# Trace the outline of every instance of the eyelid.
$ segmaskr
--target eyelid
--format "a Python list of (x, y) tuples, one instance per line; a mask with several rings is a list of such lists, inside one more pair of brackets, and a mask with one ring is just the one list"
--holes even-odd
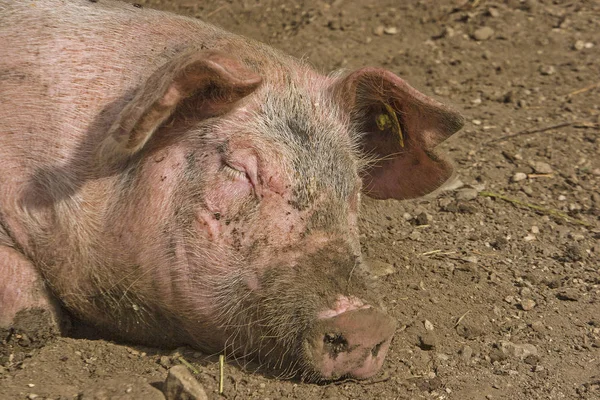
[(241, 171), (237, 169), (234, 168), (227, 163), (223, 165), (223, 170), (229, 179), (234, 180), (244, 180), (248, 181), (249, 180), (247, 175), (245, 171)]

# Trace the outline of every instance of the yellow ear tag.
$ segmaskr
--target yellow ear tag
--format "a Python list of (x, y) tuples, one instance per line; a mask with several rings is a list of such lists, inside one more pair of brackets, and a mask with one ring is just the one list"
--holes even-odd
[(393, 133), (397, 134), (400, 146), (404, 149), (404, 140), (403, 133), (396, 114), (390, 105), (383, 103), (383, 104), (386, 109), (387, 113), (383, 113), (376, 116), (376, 122), (378, 129), (382, 131), (387, 129), (391, 129)]

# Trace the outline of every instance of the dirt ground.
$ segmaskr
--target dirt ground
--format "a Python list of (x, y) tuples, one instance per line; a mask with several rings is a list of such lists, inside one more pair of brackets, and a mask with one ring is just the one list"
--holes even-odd
[(382, 285), (384, 300), (400, 325), (381, 374), (367, 381), (345, 381), (322, 385), (285, 381), (248, 371), (232, 362), (225, 364), (224, 395), (218, 395), (219, 361), (190, 349), (162, 350), (95, 339), (79, 330), (75, 337), (57, 339), (40, 348), (26, 338), (14, 338), (3, 344), (9, 349), (0, 360), (0, 399), (160, 399), (167, 368), (183, 359), (193, 365), (210, 398), (243, 399), (514, 399), (600, 399), (600, 2), (593, 0), (538, 0), (472, 1), (458, 0), (306, 1), (137, 0), (141, 5), (198, 17), (267, 43), (309, 61), (322, 71), (371, 65), (388, 68), (424, 92), (463, 111), (467, 121), (464, 129), (441, 147), (454, 159), (462, 187), (425, 200), (401, 202), (365, 200), (361, 223), (363, 250)]

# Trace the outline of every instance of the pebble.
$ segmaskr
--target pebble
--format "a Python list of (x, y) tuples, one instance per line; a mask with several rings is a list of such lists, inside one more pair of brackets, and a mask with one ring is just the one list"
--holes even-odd
[(552, 168), (548, 163), (540, 161), (533, 161), (529, 164), (534, 170), (536, 173), (543, 174), (549, 174), (553, 173), (553, 169)]
[(539, 69), (540, 74), (546, 76), (552, 75), (556, 73), (556, 68), (553, 66), (542, 66)]
[(469, 346), (468, 345), (464, 345), (460, 350), (460, 354), (462, 359), (467, 362), (468, 361), (471, 359), (473, 353), (473, 349)]
[(425, 212), (422, 212), (415, 217), (415, 221), (416, 225), (420, 226), (424, 225), (428, 225), (431, 221), (431, 216)]
[(464, 189), (459, 189), (456, 193), (456, 199), (459, 200), (466, 201), (470, 201), (478, 197), (478, 193), (477, 189), (473, 188), (462, 188)]
[(30, 393), (27, 397), (27, 399), (33, 400), (38, 398), (39, 396), (36, 394), (31, 393), (31, 395)]
[(534, 331), (539, 332), (543, 332), (545, 329), (545, 327), (542, 321), (536, 321), (531, 324), (531, 327)]
[(385, 28), (384, 26), (380, 25), (373, 29), (373, 34), (377, 36), (380, 36), (384, 34)]
[(526, 297), (530, 296), (532, 292), (530, 288), (526, 287), (522, 287), (519, 291), (520, 295), (524, 297)]
[(161, 356), (159, 359), (158, 363), (162, 366), (167, 369), (172, 365), (170, 357), (166, 356)]
[(580, 295), (576, 290), (572, 289), (567, 289), (560, 291), (556, 296), (559, 300), (566, 301), (578, 301), (580, 297)]
[(514, 174), (511, 179), (514, 182), (518, 182), (527, 179), (527, 174), (526, 174), (522, 172), (518, 172)]
[(425, 320), (424, 322), (424, 326), (426, 330), (431, 331), (435, 330), (434, 329), (434, 325), (428, 320)]
[(500, 16), (500, 14), (497, 8), (493, 8), (493, 7), (488, 9), (488, 13), (491, 17), (496, 18)]
[(184, 365), (178, 365), (169, 369), (169, 372), (164, 384), (163, 390), (166, 400), (177, 400), (181, 399), (190, 400), (209, 400), (202, 385), (194, 378), (189, 370)]
[(559, 195), (557, 199), (559, 200), (557, 201), (564, 201), (566, 200), (566, 196), (562, 195)]
[(535, 345), (529, 344), (518, 344), (507, 341), (502, 341), (498, 344), (500, 349), (504, 355), (516, 358), (523, 359), (529, 356), (535, 356), (539, 353)]
[(486, 26), (478, 29), (473, 32), (473, 38), (478, 41), (484, 41), (490, 39), (494, 34), (494, 30), (491, 28)]
[(525, 311), (529, 311), (533, 309), (536, 305), (535, 301), (531, 299), (523, 299), (521, 302), (521, 308)]
[(538, 226), (532, 226), (531, 228), (531, 232), (534, 234), (539, 234), (540, 230)]
[(398, 29), (395, 27), (388, 27), (384, 28), (383, 32), (388, 35), (394, 35), (398, 33)]
[(372, 275), (378, 278), (390, 275), (396, 272), (393, 265), (379, 260), (366, 260), (366, 264), (369, 268)]
[(434, 333), (432, 332), (428, 332), (418, 337), (420, 338), (419, 339), (420, 343), (420, 347), (422, 350), (429, 351), (435, 349), (437, 346), (437, 339)]
[(579, 51), (584, 49), (585, 47), (585, 42), (582, 40), (578, 40), (574, 43), (573, 48), (573, 49)]

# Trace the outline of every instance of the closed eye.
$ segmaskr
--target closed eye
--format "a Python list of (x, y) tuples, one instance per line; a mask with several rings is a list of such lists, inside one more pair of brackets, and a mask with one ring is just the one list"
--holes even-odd
[(226, 164), (223, 165), (223, 170), (225, 174), (230, 180), (235, 181), (240, 180), (244, 180), (248, 181), (248, 178), (246, 173), (247, 172), (238, 170)]

